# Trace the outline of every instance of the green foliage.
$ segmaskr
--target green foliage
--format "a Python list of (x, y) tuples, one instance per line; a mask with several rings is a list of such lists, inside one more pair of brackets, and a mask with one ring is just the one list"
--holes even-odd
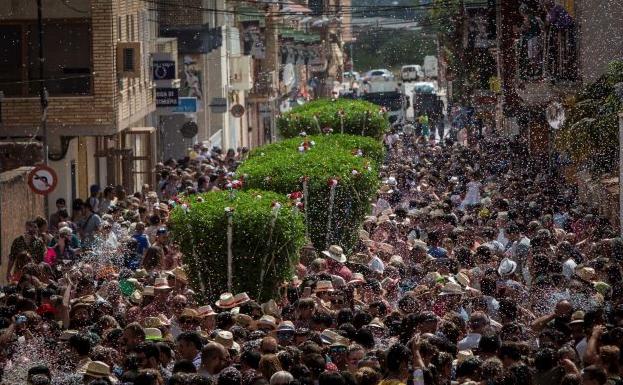
[(355, 69), (363, 71), (378, 68), (386, 68), (398, 71), (402, 65), (415, 64), (422, 64), (425, 56), (436, 54), (436, 40), (434, 35), (421, 33), (420, 31), (394, 30), (380, 29), (370, 31), (365, 34), (360, 34), (353, 47), (353, 56)]
[(361, 150), (363, 156), (373, 161), (378, 168), (382, 163), (384, 158), (385, 152), (384, 148), (380, 141), (372, 138), (354, 135), (331, 134), (329, 135), (319, 135), (307, 136), (306, 139), (300, 137), (296, 138), (288, 139), (275, 143), (269, 146), (260, 147), (253, 150), (249, 153), (249, 158), (260, 156), (270, 156), (274, 153), (277, 153), (296, 148), (305, 140), (314, 141), (316, 146), (325, 147), (336, 147), (354, 153), (358, 150)]
[(322, 250), (327, 246), (327, 226), (329, 219), (329, 198), (330, 194), (329, 179), (334, 178), (338, 180), (332, 214), (328, 243), (341, 245), (347, 250), (352, 248), (357, 239), (357, 230), (369, 208), (370, 200), (375, 193), (378, 186), (377, 170), (378, 160), (382, 158), (382, 150), (368, 141), (368, 154), (372, 159), (368, 159), (364, 148), (364, 157), (352, 155), (352, 144), (359, 145), (364, 142), (360, 139), (341, 135), (331, 135), (323, 137), (311, 137), (306, 140), (317, 142), (307, 151), (301, 152), (297, 149), (305, 139), (296, 138), (262, 147), (254, 151), (248, 160), (239, 167), (238, 174), (244, 176), (246, 188), (267, 190), (285, 194), (303, 190), (302, 177), (308, 177), (307, 224), (311, 240), (315, 247)]
[(567, 113), (567, 119), (562, 129), (557, 133), (556, 144), (559, 151), (569, 154), (574, 162), (590, 165), (592, 171), (596, 173), (610, 172), (617, 166), (619, 149), (618, 136), (618, 112), (622, 110), (623, 106), (619, 98), (615, 93), (615, 85), (623, 80), (623, 61), (614, 61), (609, 64), (607, 73), (593, 83), (588, 85), (576, 95), (576, 103)]
[[(229, 192), (212, 192), (201, 195), (203, 202), (198, 202), (196, 197), (190, 198), (188, 211), (179, 206), (172, 211), (170, 224), (174, 241), (180, 246), (193, 288), (208, 301), (214, 301), (227, 286), (227, 218), (226, 207), (234, 208), (233, 215), (233, 293), (246, 291), (254, 297), (258, 295), (261, 300), (275, 297), (279, 286), (285, 279), (290, 279), (293, 273), (293, 267), (298, 261), (298, 252), (304, 243), (304, 226), (301, 213), (287, 205), (287, 199), (284, 195), (266, 191), (250, 190), (248, 191), (234, 191), (232, 201)], [(275, 220), (272, 204), (277, 201), (284, 203)], [(267, 266), (263, 286), (260, 280), (262, 266)], [(272, 220), (275, 227), (270, 231)]]
[(336, 133), (340, 133), (342, 129), (340, 111), (344, 111), (344, 133), (372, 137), (378, 139), (389, 129), (389, 123), (386, 114), (380, 112), (380, 107), (366, 101), (345, 99), (330, 100), (326, 99), (319, 99), (295, 108), (291, 111), (281, 115), (277, 121), (277, 126), (281, 135), (285, 138), (292, 138), (298, 136), (302, 131), (310, 135), (320, 134), (324, 128), (330, 127)]

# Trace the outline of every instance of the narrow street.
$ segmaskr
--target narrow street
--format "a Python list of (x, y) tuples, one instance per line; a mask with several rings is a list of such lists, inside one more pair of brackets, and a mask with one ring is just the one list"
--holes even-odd
[(623, 198), (621, 194), (623, 121), (623, 7), (615, 1), (520, 0), (512, 2), (369, 0), (276, 1), (188, 0), (12, 0), (0, 14), (0, 385), (620, 385), (623, 381)]

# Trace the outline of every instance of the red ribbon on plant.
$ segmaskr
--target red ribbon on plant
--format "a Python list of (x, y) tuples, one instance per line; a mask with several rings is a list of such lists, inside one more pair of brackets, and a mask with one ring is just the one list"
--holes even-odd
[(292, 200), (300, 199), (303, 197), (303, 193), (300, 191), (295, 191), (287, 195), (288, 198)]

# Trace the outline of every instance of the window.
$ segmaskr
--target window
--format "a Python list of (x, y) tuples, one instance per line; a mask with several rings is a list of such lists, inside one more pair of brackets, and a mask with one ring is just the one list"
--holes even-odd
[(117, 71), (120, 76), (128, 78), (135, 78), (140, 76), (140, 61), (141, 53), (140, 49), (141, 45), (140, 42), (117, 42)]
[(130, 48), (124, 48), (123, 51), (123, 71), (126, 72), (134, 71), (134, 49)]
[[(92, 56), (91, 25), (90, 20), (82, 19), (47, 19), (44, 25), (44, 53), (45, 61), (43, 75), (46, 87), (50, 95), (87, 95), (92, 93)], [(37, 96), (41, 85), (40, 78), (39, 45), (37, 24), (35, 20), (29, 21), (17, 21), (4, 24), (0, 24), (0, 90), (4, 92), (6, 96)]]

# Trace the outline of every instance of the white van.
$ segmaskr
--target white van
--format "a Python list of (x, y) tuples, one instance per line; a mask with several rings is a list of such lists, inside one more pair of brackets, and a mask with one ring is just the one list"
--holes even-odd
[(424, 74), (420, 65), (406, 65), (401, 68), (401, 79), (404, 81), (416, 81), (423, 77), (425, 75)]
[(436, 78), (438, 75), (438, 60), (436, 56), (425, 56), (423, 65), (424, 69), (424, 73), (427, 78)]

